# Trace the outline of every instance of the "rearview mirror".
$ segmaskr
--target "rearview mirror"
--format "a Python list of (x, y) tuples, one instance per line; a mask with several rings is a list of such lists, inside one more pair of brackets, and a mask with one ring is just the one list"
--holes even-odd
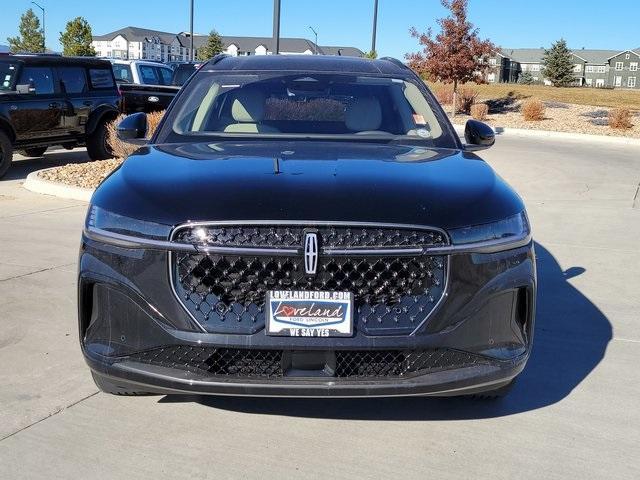
[(139, 112), (128, 116), (119, 123), (117, 127), (117, 135), (120, 140), (127, 141), (139, 139), (145, 139), (147, 134), (148, 128), (147, 117), (145, 113)]
[(465, 127), (465, 139), (466, 143), (465, 148), (466, 151), (477, 151), (487, 149), (494, 145), (495, 141), (495, 134), (492, 128), (488, 125), (482, 122), (475, 120), (468, 120)]
[(16, 92), (19, 94), (34, 94), (36, 93), (36, 89), (34, 85), (32, 84), (23, 84), (21, 85), (16, 85)]

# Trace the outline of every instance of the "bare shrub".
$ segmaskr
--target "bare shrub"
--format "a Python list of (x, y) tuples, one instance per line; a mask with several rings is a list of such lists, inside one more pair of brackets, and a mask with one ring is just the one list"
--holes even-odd
[(545, 116), (545, 112), (546, 108), (543, 102), (537, 99), (530, 99), (525, 101), (524, 101), (521, 107), (521, 111), (524, 119), (527, 121), (539, 121), (544, 120)]
[(477, 120), (484, 121), (488, 115), (489, 109), (488, 105), (483, 103), (479, 103), (481, 104), (476, 104), (472, 105), (470, 109), (470, 113), (473, 118)]
[(468, 115), (478, 96), (478, 91), (470, 87), (464, 87), (458, 90), (456, 104), (457, 102), (457, 111)]
[(633, 127), (631, 113), (629, 109), (625, 108), (616, 108), (609, 111), (608, 120), (608, 124), (610, 128), (617, 129), (629, 129)]
[[(107, 141), (112, 151), (115, 158), (123, 159), (128, 157), (140, 148), (140, 146), (135, 144), (124, 141), (117, 137), (117, 125), (127, 116), (121, 115), (107, 125)], [(154, 112), (156, 113), (147, 114), (148, 130), (146, 138), (150, 138), (155, 132), (165, 112)]]

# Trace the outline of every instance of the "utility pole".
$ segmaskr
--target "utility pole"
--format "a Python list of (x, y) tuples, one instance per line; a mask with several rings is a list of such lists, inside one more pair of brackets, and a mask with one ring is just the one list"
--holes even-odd
[(280, 14), (281, 0), (274, 0), (273, 26), (274, 54), (279, 54), (280, 42)]
[(315, 49), (315, 55), (318, 55), (318, 34), (316, 30), (313, 27), (309, 26), (308, 28), (314, 33), (315, 37), (315, 46), (314, 51)]
[(42, 29), (43, 41), (42, 50), (43, 48), (43, 53), (46, 53), (46, 39), (45, 18), (45, 8), (33, 1), (31, 3), (41, 9), (42, 13)]
[(374, 0), (374, 13), (373, 22), (372, 41), (371, 52), (375, 52), (376, 50), (376, 41), (377, 27), (378, 5), (378, 0)]
[(191, 61), (195, 61), (194, 43), (194, 0), (191, 0), (190, 5), (191, 5), (190, 12), (190, 47), (191, 55), (190, 53)]

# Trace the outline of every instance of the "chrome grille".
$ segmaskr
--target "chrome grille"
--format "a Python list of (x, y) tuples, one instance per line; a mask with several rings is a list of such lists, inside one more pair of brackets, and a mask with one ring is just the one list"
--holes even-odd
[[(210, 227), (194, 226), (177, 230), (172, 240), (206, 247), (210, 246), (273, 249), (273, 254), (235, 254), (172, 252), (172, 276), (176, 293), (187, 310), (207, 331), (225, 333), (254, 333), (265, 327), (264, 307), (266, 292), (272, 290), (346, 291), (354, 293), (356, 326), (359, 330), (369, 334), (395, 334), (410, 333), (426, 318), (444, 294), (447, 264), (446, 257), (433, 255), (395, 256), (389, 254), (388, 248), (440, 246), (447, 242), (439, 231), (392, 228), (358, 228), (319, 226), (316, 230), (321, 247), (360, 248), (385, 248), (385, 255), (319, 255), (316, 275), (306, 275), (302, 246), (306, 226), (254, 226)], [(299, 248), (300, 255), (279, 255), (277, 248)]]

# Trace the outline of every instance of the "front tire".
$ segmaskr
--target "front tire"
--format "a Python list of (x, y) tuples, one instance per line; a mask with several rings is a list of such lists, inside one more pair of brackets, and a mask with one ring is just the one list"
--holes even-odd
[(47, 149), (47, 147), (37, 147), (33, 148), (30, 148), (22, 150), (19, 150), (18, 153), (26, 157), (38, 158), (43, 156)]
[(103, 120), (98, 124), (93, 132), (88, 136), (86, 144), (88, 155), (93, 160), (104, 160), (114, 157), (108, 144), (107, 121)]
[(109, 394), (123, 396), (140, 396), (153, 395), (152, 393), (131, 389), (127, 387), (119, 385), (103, 377), (92, 372), (92, 376), (95, 383), (98, 388), (103, 392)]
[(12, 143), (10, 139), (7, 134), (0, 130), (0, 179), (4, 176), (10, 167), (13, 159), (13, 148)]

